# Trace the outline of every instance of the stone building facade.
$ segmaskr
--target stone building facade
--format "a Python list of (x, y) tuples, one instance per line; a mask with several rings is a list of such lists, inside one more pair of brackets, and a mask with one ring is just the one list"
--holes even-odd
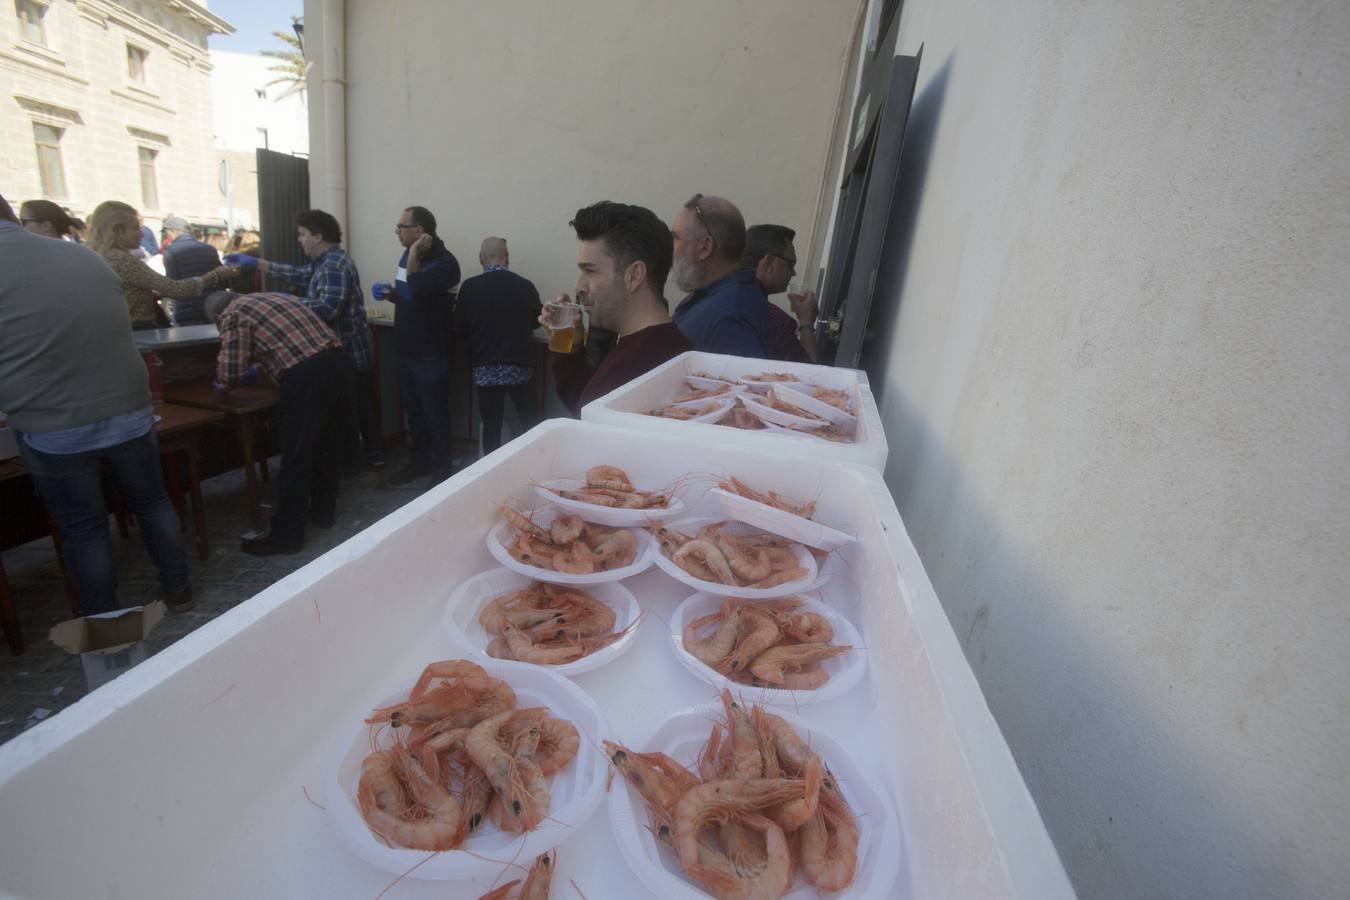
[(177, 0), (12, 0), (0, 9), (0, 192), (17, 205), (24, 200), (47, 197), (84, 218), (103, 200), (118, 199), (134, 205), (152, 227), (170, 212), (204, 224), (220, 218), (211, 106), (211, 68), (206, 42), (212, 33), (230, 33), (234, 27), (199, 3)]

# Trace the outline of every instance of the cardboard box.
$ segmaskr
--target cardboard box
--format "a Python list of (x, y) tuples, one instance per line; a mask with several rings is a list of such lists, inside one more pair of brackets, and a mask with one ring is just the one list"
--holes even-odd
[(165, 604), (157, 601), (143, 607), (135, 607), (68, 620), (53, 626), (49, 633), (50, 639), (68, 653), (80, 655), (88, 688), (92, 691), (146, 659), (145, 639), (165, 614)]

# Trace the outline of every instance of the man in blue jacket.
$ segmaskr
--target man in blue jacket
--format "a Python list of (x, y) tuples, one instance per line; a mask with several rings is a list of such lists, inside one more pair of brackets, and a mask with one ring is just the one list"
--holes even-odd
[(671, 231), (673, 240), (672, 278), (679, 289), (692, 292), (677, 306), (672, 320), (696, 350), (754, 358), (770, 358), (772, 328), (767, 301), (753, 271), (740, 268), (746, 241), (746, 227), (741, 212), (727, 199), (697, 194), (678, 211)]
[(377, 300), (388, 299), (395, 304), (395, 337), (398, 353), (399, 383), (412, 443), (410, 464), (388, 478), (389, 485), (400, 486), (430, 475), (434, 484), (453, 473), (449, 403), (451, 378), (453, 294), (460, 281), (460, 264), (436, 234), (436, 217), (426, 207), (412, 206), (403, 211), (395, 228), (399, 242), (404, 247), (394, 284), (376, 283), (371, 291)]

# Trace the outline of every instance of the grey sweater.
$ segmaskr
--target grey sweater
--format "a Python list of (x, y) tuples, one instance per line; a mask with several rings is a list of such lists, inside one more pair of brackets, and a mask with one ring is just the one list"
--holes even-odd
[(0, 226), (0, 409), (8, 414), (11, 426), (21, 432), (48, 432), (93, 423), (150, 405), (147, 371), (132, 340), (128, 309), (118, 277), (98, 255), (81, 245), (31, 234), (20, 228)]

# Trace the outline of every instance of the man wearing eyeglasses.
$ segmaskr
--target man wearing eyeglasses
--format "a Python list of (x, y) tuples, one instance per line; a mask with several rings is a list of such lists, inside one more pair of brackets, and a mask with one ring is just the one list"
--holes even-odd
[(451, 383), (452, 325), (454, 293), (460, 281), (460, 264), (437, 235), (435, 217), (426, 207), (414, 206), (404, 209), (395, 227), (396, 236), (403, 249), (394, 283), (378, 282), (371, 287), (375, 300), (391, 300), (395, 306), (395, 337), (398, 353), (399, 387), (407, 417), (412, 446), (409, 464), (389, 477), (388, 485), (401, 486), (431, 475), (434, 484), (453, 473), (449, 403)]
[(740, 268), (747, 234), (742, 214), (729, 200), (697, 194), (678, 211), (671, 232), (673, 240), (673, 276), (678, 289), (692, 292), (678, 306), (672, 319), (696, 350), (755, 358), (769, 358), (771, 343), (771, 320), (764, 293), (755, 279), (754, 272)]
[[(742, 268), (753, 271), (757, 282), (767, 297), (786, 291), (796, 273), (797, 257), (794, 245), (795, 231), (783, 225), (761, 224), (747, 229), (746, 246), (742, 259)], [(809, 363), (814, 361), (816, 348), (813, 330), (817, 307), (814, 292), (788, 294), (793, 316), (770, 302), (768, 306), (771, 322), (771, 338), (770, 359)]]

